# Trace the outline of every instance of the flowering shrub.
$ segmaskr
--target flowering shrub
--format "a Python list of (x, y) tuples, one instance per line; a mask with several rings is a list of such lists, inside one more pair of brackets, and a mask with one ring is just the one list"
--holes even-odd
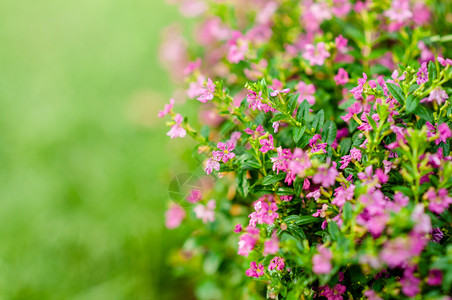
[(177, 75), (184, 74), (188, 101), (199, 101), (204, 112), (198, 121), (205, 124), (196, 129), (174, 107), (174, 99), (158, 115), (171, 117), (169, 134), (171, 138), (190, 136), (200, 143), (193, 154), (203, 162), (204, 182), (215, 178), (214, 184), (207, 184), (192, 206), (184, 208), (172, 203), (166, 215), (168, 227), (191, 226), (193, 233), (172, 261), (193, 278), (197, 285), (196, 294), (203, 299), (307, 299), (315, 297), (331, 299), (385, 299), (417, 297), (424, 299), (447, 299), (452, 291), (451, 197), (452, 175), (451, 137), (452, 109), (450, 103), (452, 71), (449, 48), (452, 12), (447, 1), (352, 1), (274, 0), (221, 1), (179, 0), (185, 15), (203, 15), (195, 31), (196, 46), (187, 49), (181, 36), (164, 41), (165, 61)]

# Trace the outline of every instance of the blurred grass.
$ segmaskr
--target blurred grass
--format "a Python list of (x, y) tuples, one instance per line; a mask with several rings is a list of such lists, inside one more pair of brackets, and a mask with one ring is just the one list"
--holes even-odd
[(155, 119), (156, 113), (171, 94), (171, 84), (166, 73), (159, 68), (157, 53), (160, 30), (177, 18), (176, 8), (167, 6), (162, 0), (88, 0), (70, 1), (43, 0), (39, 1), (0, 1), (0, 291), (0, 299), (174, 299), (187, 298), (187, 284), (174, 280), (165, 264), (167, 251), (177, 243), (177, 234), (163, 229), (163, 214), (167, 204), (167, 185), (171, 168), (184, 170), (174, 158), (181, 155), (180, 142), (170, 143), (165, 134), (164, 121)]

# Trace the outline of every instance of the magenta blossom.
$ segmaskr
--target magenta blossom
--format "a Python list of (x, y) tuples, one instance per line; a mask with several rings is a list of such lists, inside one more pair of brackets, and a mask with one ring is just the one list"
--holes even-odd
[(419, 67), (419, 70), (416, 75), (417, 75), (417, 84), (422, 84), (428, 82), (429, 78), (428, 80), (429, 73), (428, 75), (427, 63), (425, 62), (423, 63), (422, 64), (420, 69)]
[(259, 141), (262, 146), (259, 150), (260, 151), (263, 153), (267, 153), (268, 151), (273, 150), (275, 149), (274, 145), (273, 136), (270, 134), (268, 138), (269, 139), (263, 139)]
[(264, 242), (264, 246), (263, 255), (266, 256), (270, 254), (276, 254), (279, 250), (279, 240), (276, 234), (276, 232), (274, 232), (269, 240), (267, 240)]
[(200, 219), (205, 223), (210, 222), (214, 222), (215, 218), (215, 214), (214, 210), (216, 206), (216, 204), (215, 200), (210, 200), (207, 204), (206, 206), (205, 206), (201, 204), (197, 205), (193, 210), (196, 214), (196, 218)]
[(269, 270), (273, 270), (275, 269), (280, 271), (284, 269), (285, 265), (284, 259), (280, 257), (276, 256), (271, 260), (269, 265), (268, 268)]
[(312, 84), (306, 84), (305, 82), (301, 81), (296, 85), (295, 89), (299, 95), (298, 100), (299, 103), (302, 103), (303, 100), (306, 100), (310, 105), (314, 105), (316, 100), (314, 94), (316, 90), (315, 86)]
[(448, 209), (449, 205), (452, 204), (452, 198), (448, 196), (448, 190), (443, 188), (438, 190), (438, 192), (436, 192), (434, 188), (430, 187), (427, 192), (423, 195), (423, 200), (428, 200), (429, 204), (429, 206), (428, 206), (430, 210), (431, 211), (435, 213), (440, 214), (444, 212), (444, 210)]
[(158, 113), (158, 117), (160, 117), (160, 118), (165, 116), (166, 115), (171, 112), (171, 111), (174, 106), (175, 101), (174, 99), (170, 99), (170, 103), (169, 104), (165, 104), (164, 109)]
[(199, 202), (201, 200), (202, 196), (202, 191), (198, 189), (193, 189), (187, 197), (186, 200), (191, 203), (193, 204)]
[(420, 101), (422, 103), (427, 102), (431, 102), (435, 101), (438, 105), (442, 105), (442, 104), (445, 100), (449, 99), (449, 97), (445, 91), (440, 87), (436, 87), (430, 94), (428, 98), (425, 98)]
[(249, 91), (248, 95), (247, 96), (247, 100), (249, 104), (249, 108), (251, 108), (254, 110), (261, 110), (265, 112), (266, 113), (270, 111), (275, 112), (273, 111), (277, 111), (274, 108), (269, 105), (262, 102), (263, 98), (262, 97), (262, 91), (259, 91), (259, 94), (253, 91)]
[(320, 66), (324, 64), (326, 58), (330, 57), (330, 53), (326, 50), (325, 44), (324, 42), (320, 42), (315, 45), (315, 46), (311, 44), (306, 45), (305, 47), (305, 51), (302, 56), (307, 60), (308, 60), (311, 66), (317, 65), (321, 65)]
[(211, 174), (213, 170), (219, 171), (220, 169), (220, 163), (212, 158), (211, 158), (207, 160), (205, 170), (207, 174)]
[(259, 229), (252, 226), (248, 226), (246, 230), (246, 233), (242, 234), (238, 243), (239, 248), (238, 249), (238, 255), (244, 256), (248, 256), (250, 252), (254, 249), (256, 243), (259, 238)]
[(171, 138), (181, 137), (182, 138), (186, 136), (186, 131), (183, 127), (182, 125), (183, 119), (182, 115), (178, 114), (174, 117), (174, 119), (175, 123), (167, 134)]
[(183, 219), (185, 218), (186, 214), (185, 210), (180, 206), (175, 204), (171, 204), (170, 208), (166, 211), (165, 216), (166, 219), (165, 224), (168, 229), (173, 229), (179, 227)]
[(254, 205), (255, 211), (256, 212), (253, 212), (249, 215), (250, 219), (250, 224), (251, 226), (255, 226), (257, 224), (269, 224), (269, 225), (273, 224), (275, 220), (279, 217), (279, 215), (276, 211), (278, 210), (277, 204), (274, 202), (269, 203), (269, 202), (262, 200), (260, 200), (264, 198), (262, 196), (260, 199), (256, 201)]
[(339, 68), (337, 75), (334, 76), (334, 81), (335, 81), (337, 85), (344, 85), (349, 82), (349, 76), (347, 72), (344, 68)]
[(243, 229), (241, 224), (237, 224), (234, 229), (233, 231), (236, 233), (240, 233)]
[(212, 152), (214, 160), (219, 161), (223, 161), (223, 163), (225, 163), (236, 156), (235, 155), (232, 151), (235, 149), (235, 145), (231, 142), (228, 142), (224, 143), (220, 142), (217, 144), (217, 148), (221, 150), (219, 151), (214, 151)]
[(208, 78), (206, 83), (205, 86), (200, 89), (200, 94), (197, 99), (198, 100), (203, 103), (207, 103), (206, 102), (211, 100), (214, 98), (214, 94), (216, 85), (214, 84), (210, 78)]
[(405, 80), (405, 76), (403, 73), (400, 77), (397, 70), (394, 70), (394, 71), (391, 76), (392, 79), (391, 79), (386, 82), (391, 83), (398, 85), (399, 85), (399, 82)]
[(427, 283), (429, 285), (434, 286), (441, 285), (443, 280), (442, 272), (440, 270), (436, 269), (431, 269), (428, 276)]
[(342, 185), (339, 187), (335, 189), (334, 198), (331, 203), (340, 207), (343, 207), (346, 201), (349, 201), (353, 199), (354, 195), (355, 185), (351, 184), (350, 185), (350, 186), (344, 189)]
[(330, 168), (328, 165), (322, 165), (318, 168), (316, 173), (315, 174), (312, 178), (312, 180), (315, 184), (319, 184), (324, 187), (327, 188), (335, 184), (336, 178), (339, 174), (339, 173), (336, 169), (336, 164), (334, 161), (333, 164)]
[(332, 268), (331, 260), (332, 258), (332, 253), (330, 249), (320, 246), (318, 246), (317, 249), (319, 252), (319, 254), (315, 254), (312, 259), (313, 267), (313, 272), (317, 274), (327, 274), (331, 272)]
[(346, 288), (344, 285), (340, 284), (335, 284), (337, 285), (333, 288), (328, 287), (330, 286), (325, 286), (321, 287), (322, 289), (321, 293), (320, 291), (320, 296), (324, 296), (325, 297), (329, 300), (343, 300), (343, 298), (342, 294), (344, 294), (346, 290)]
[(245, 274), (247, 275), (245, 276), (258, 278), (263, 275), (264, 275), (264, 270), (265, 270), (264, 266), (260, 263), (259, 265), (254, 261), (250, 263), (250, 268), (246, 270)]

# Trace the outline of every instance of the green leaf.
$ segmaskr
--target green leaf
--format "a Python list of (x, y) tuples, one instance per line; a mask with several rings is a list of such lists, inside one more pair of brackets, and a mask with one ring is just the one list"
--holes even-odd
[(207, 139), (209, 137), (210, 131), (210, 127), (206, 125), (205, 125), (201, 128), (200, 132), (201, 136), (202, 136)]
[(301, 104), (299, 105), (296, 117), (296, 120), (300, 122), (306, 121), (307, 118), (309, 114), (309, 111), (310, 105), (307, 100), (303, 100)]
[(422, 105), (418, 105), (413, 111), (414, 114), (422, 118), (431, 123), (434, 123), (434, 120), (432, 114)]
[(299, 99), (299, 94), (295, 94), (293, 95), (292, 95), (288, 102), (287, 106), (288, 112), (292, 115), (293, 112), (297, 103), (298, 97)]
[(293, 223), (299, 225), (304, 225), (312, 223), (322, 221), (320, 220), (322, 219), (311, 216), (310, 216), (290, 215), (283, 220), (283, 222), (288, 223)]
[(341, 147), (340, 152), (341, 156), (346, 155), (348, 154), (351, 148), (352, 143), (352, 139), (349, 137), (345, 138), (340, 142), (340, 144)]
[(246, 177), (246, 171), (239, 171), (236, 178), (237, 185), (237, 189), (239, 193), (242, 197), (247, 197), (249, 193), (250, 184)]
[(350, 202), (346, 201), (344, 206), (343, 213), (344, 222), (347, 223), (352, 219), (352, 206)]
[(293, 195), (295, 194), (295, 190), (293, 188), (285, 187), (280, 187), (276, 192), (276, 194), (281, 195)]
[(270, 123), (274, 123), (275, 122), (280, 121), (287, 118), (287, 116), (283, 114), (276, 114), (270, 121)]
[(395, 84), (391, 83), (387, 83), (387, 86), (390, 92), (397, 101), (402, 105), (405, 103), (405, 97), (403, 92), (400, 87)]
[(285, 173), (281, 173), (277, 175), (269, 175), (265, 177), (264, 178), (262, 181), (262, 185), (270, 185), (272, 184), (280, 181), (286, 177), (286, 175)]
[(328, 144), (329, 145), (331, 145), (334, 141), (337, 135), (337, 127), (334, 121), (329, 120), (324, 124), (322, 132), (322, 140)]
[(313, 121), (312, 127), (316, 129), (315, 130), (316, 132), (320, 130), (320, 129), (323, 125), (324, 121), (324, 111), (322, 108), (316, 115)]
[(337, 241), (341, 235), (340, 229), (335, 221), (330, 221), (328, 224), (328, 231), (333, 241)]
[(302, 127), (296, 127), (293, 131), (293, 138), (296, 144), (300, 140), (304, 133), (306, 129), (306, 125)]
[(370, 115), (367, 115), (366, 117), (368, 122), (371, 126), (374, 131), (376, 131), (377, 127), (376, 123), (375, 122)]
[(428, 66), (429, 84), (432, 85), (433, 80), (435, 80), (437, 76), (437, 72), (435, 64), (434, 65), (433, 61), (430, 61), (428, 65)]
[(413, 84), (412, 87), (411, 85), (408, 91), (408, 93), (412, 93), (417, 90), (417, 89), (421, 86), (417, 84)]
[(419, 103), (419, 99), (415, 96), (413, 94), (409, 94), (411, 95), (408, 95), (405, 106), (406, 106), (406, 111), (407, 113), (411, 113), (415, 110)]
[(287, 229), (286, 232), (287, 232), (301, 241), (302, 241), (307, 238), (304, 232), (299, 226), (291, 224), (289, 224)]

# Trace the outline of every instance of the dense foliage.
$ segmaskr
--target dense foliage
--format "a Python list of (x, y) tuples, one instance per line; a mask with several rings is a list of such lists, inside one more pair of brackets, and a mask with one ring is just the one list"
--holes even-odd
[(450, 104), (452, 69), (448, 50), (452, 13), (448, 1), (355, 1), (343, 0), (323, 1), (265, 0), (231, 1), (187, 1), (179, 1), (185, 15), (202, 15), (201, 22), (195, 31), (196, 45), (186, 50), (181, 36), (173, 36), (164, 42), (167, 63), (175, 74), (185, 76), (188, 100), (200, 102), (202, 127), (196, 129), (174, 108), (174, 99), (159, 114), (171, 116), (169, 136), (173, 138), (190, 136), (199, 142), (193, 156), (204, 163), (203, 190), (193, 189), (186, 200), (194, 205), (170, 204), (167, 216), (167, 227), (192, 226), (194, 231), (172, 262), (198, 282), (197, 295), (200, 299), (307, 299), (315, 297), (333, 299), (447, 298), (452, 290), (451, 198), (452, 176), (452, 157), (450, 153), (452, 110)]

